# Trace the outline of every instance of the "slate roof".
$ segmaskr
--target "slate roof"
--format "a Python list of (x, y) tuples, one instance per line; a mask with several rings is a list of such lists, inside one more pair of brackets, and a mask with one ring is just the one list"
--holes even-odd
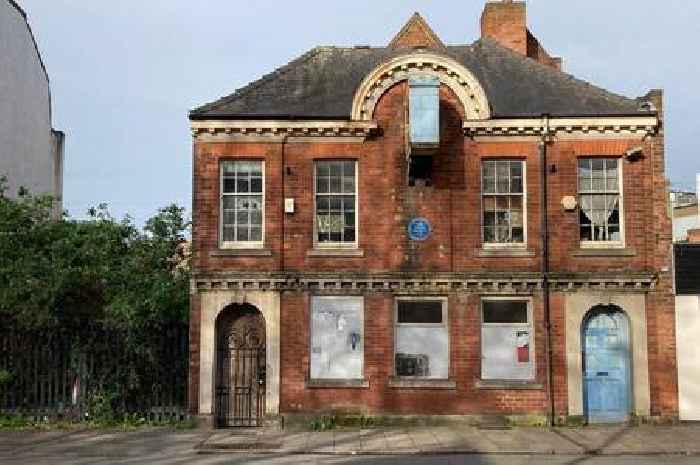
[[(279, 69), (219, 100), (190, 111), (190, 119), (349, 119), (355, 91), (368, 73), (384, 61), (407, 53), (406, 49), (317, 47)], [(435, 53), (442, 53), (461, 63), (479, 79), (488, 97), (493, 117), (519, 117), (548, 115), (555, 116), (600, 116), (645, 115), (650, 112), (640, 110), (640, 101), (620, 96), (548, 67), (503, 47), (491, 39), (480, 39), (471, 45), (449, 46)]]
[(676, 290), (676, 295), (700, 295), (700, 244), (684, 243), (674, 244), (674, 262), (675, 268)]

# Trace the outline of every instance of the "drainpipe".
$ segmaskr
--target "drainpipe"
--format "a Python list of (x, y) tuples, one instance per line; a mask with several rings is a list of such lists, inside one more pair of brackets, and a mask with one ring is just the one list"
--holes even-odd
[(282, 194), (281, 217), (281, 235), (279, 267), (281, 272), (285, 272), (285, 227), (286, 219), (285, 204), (286, 194), (285, 190), (286, 184), (286, 162), (285, 158), (286, 147), (289, 135), (284, 135), (281, 146), (281, 175), (280, 179), (282, 184)]
[(549, 424), (554, 427), (555, 419), (555, 405), (553, 379), (553, 354), (551, 338), (551, 322), (549, 276), (549, 241), (548, 218), (547, 151), (547, 145), (549, 141), (550, 126), (549, 125), (549, 115), (545, 114), (543, 117), (543, 134), (539, 145), (540, 165), (541, 169), (540, 172), (541, 176), (540, 183), (541, 187), (540, 194), (541, 198), (540, 203), (542, 209), (541, 222), (542, 259), (541, 266), (543, 285), (543, 300), (544, 310), (546, 347), (549, 403)]

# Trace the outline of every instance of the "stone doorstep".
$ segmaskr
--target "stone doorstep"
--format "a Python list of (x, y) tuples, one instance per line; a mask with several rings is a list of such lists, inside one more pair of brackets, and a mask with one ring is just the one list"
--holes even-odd
[(260, 450), (281, 450), (283, 443), (282, 439), (285, 435), (278, 428), (247, 428), (233, 429), (214, 433), (194, 448), (202, 451), (231, 450), (243, 451)]

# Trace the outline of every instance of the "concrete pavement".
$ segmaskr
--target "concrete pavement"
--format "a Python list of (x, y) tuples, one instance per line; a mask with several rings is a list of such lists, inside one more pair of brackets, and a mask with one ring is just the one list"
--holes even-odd
[(645, 426), (637, 427), (621, 426), (549, 429), (543, 428), (483, 429), (465, 426), (368, 429), (364, 430), (341, 429), (324, 432), (281, 432), (277, 430), (232, 430), (212, 432), (198, 447), (199, 452), (252, 451), (274, 453), (354, 455), (445, 454), (573, 455), (673, 455), (700, 456), (700, 425), (685, 425), (681, 426)]
[[(85, 430), (50, 432), (23, 431), (19, 432), (0, 431), (0, 464), (65, 465), (131, 465), (200, 464), (204, 465), (273, 464), (313, 464), (442, 465), (465, 464), (489, 465), (538, 464), (554, 465), (601, 464), (642, 465), (663, 463), (687, 465), (700, 463), (700, 444), (697, 440), (700, 427), (696, 426), (626, 428), (622, 427), (562, 429), (553, 430), (526, 428), (507, 430), (481, 430), (474, 428), (424, 428), (357, 430), (338, 430), (324, 433), (256, 431), (218, 432), (197, 430), (177, 431), (162, 429), (143, 429), (131, 431), (89, 431)], [(208, 449), (208, 445), (220, 443), (226, 441), (230, 448)], [(267, 449), (257, 449), (254, 444), (273, 446)]]

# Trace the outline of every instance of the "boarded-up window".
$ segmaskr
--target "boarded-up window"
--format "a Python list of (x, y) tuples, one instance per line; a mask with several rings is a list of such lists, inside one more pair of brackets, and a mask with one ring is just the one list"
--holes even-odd
[(361, 379), (363, 375), (363, 297), (313, 297), (311, 309), (311, 379)]
[(447, 320), (447, 304), (446, 299), (434, 298), (432, 299), (398, 299), (396, 305), (396, 315), (395, 370), (396, 376), (405, 377), (416, 377), (436, 379), (447, 379), (449, 375), (449, 344)]
[(534, 379), (533, 334), (529, 301), (524, 300), (483, 299), (482, 304), (482, 380), (529, 380)]
[(430, 76), (412, 76), (409, 80), (410, 93), (409, 98), (410, 130), (411, 143), (421, 145), (437, 145), (439, 141), (440, 130), (439, 125), (439, 89), (440, 83), (439, 78)]

